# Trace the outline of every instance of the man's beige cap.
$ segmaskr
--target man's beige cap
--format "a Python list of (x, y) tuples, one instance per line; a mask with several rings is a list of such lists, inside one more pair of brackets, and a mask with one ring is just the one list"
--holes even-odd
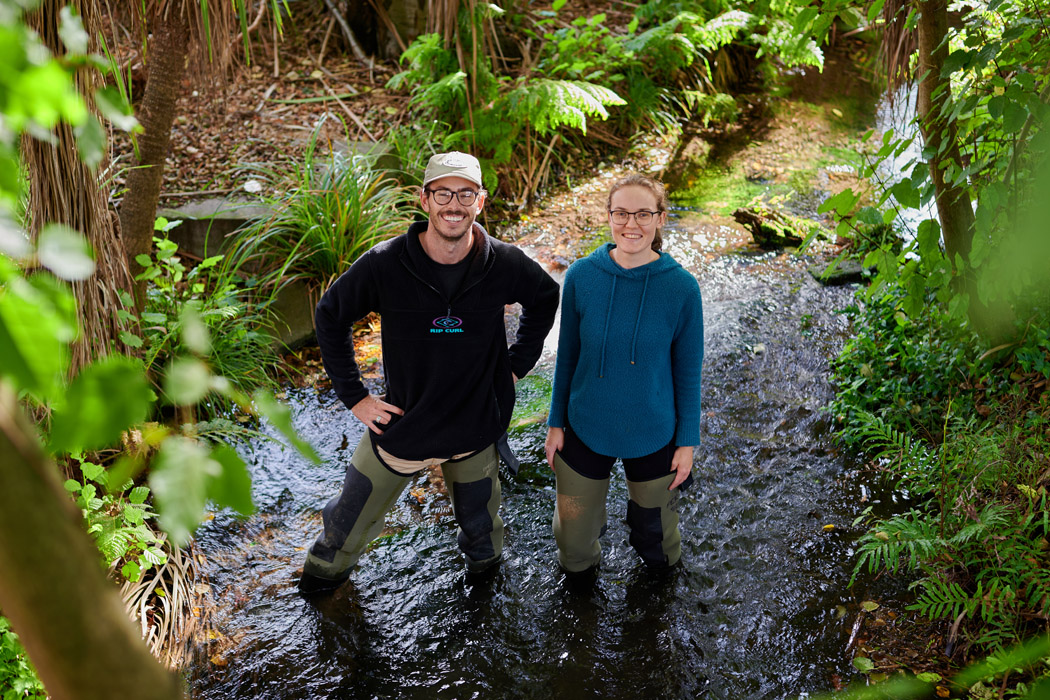
[(441, 178), (453, 176), (467, 179), (482, 188), (482, 175), (479, 161), (473, 156), (462, 152), (454, 151), (448, 153), (436, 154), (430, 158), (425, 170), (423, 182), (424, 187), (433, 181)]

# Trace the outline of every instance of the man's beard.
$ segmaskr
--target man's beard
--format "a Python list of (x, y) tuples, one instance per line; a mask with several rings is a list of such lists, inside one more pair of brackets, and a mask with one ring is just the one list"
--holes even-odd
[[(434, 217), (435, 221), (433, 228), (434, 230), (442, 240), (450, 243), (454, 243), (463, 239), (473, 229), (473, 221), (469, 216), (467, 212), (446, 212), (452, 214), (460, 214), (464, 217), (464, 221), (470, 221), (469, 225), (460, 232), (450, 235), (442, 228), (451, 225), (439, 216)], [(461, 223), (456, 226), (462, 225), (462, 221)]]

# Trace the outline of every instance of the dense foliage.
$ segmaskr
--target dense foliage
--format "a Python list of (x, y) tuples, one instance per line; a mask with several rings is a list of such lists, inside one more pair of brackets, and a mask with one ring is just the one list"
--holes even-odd
[(504, 11), (490, 4), (464, 5), (459, 14), (459, 35), (481, 37), (499, 20), (520, 59), (513, 69), (500, 57), (473, 50), (468, 60), (458, 46), (440, 34), (425, 34), (416, 39), (401, 58), (405, 69), (389, 81), (389, 87), (412, 91), (412, 104), (424, 124), (440, 124), (440, 129), (412, 125), (390, 139), (410, 153), (419, 152), (422, 140), (434, 150), (459, 149), (477, 153), (486, 163), (487, 187), (522, 205), (547, 181), (555, 162), (595, 151), (595, 145), (624, 145), (641, 130), (674, 133), (683, 119), (732, 120), (738, 109), (729, 87), (741, 78), (734, 67), (733, 52), (769, 57), (787, 65), (821, 65), (823, 55), (811, 39), (794, 31), (795, 2), (748, 3), (746, 11), (729, 2), (686, 3), (663, 1), (642, 4), (622, 27), (612, 22), (608, 13), (562, 19), (565, 0), (556, 0), (548, 11), (513, 3)]
[[(997, 653), (1033, 635), (1046, 635), (1050, 609), (1050, 546), (1046, 535), (1050, 409), (1050, 237), (1046, 236), (1048, 168), (1047, 153), (1050, 37), (1047, 2), (1005, 2), (951, 7), (956, 23), (944, 23), (945, 39), (925, 44), (943, 50), (943, 67), (934, 74), (933, 109), (915, 118), (925, 130), (874, 135), (863, 174), (878, 181), (880, 164), (901, 155), (914, 139), (923, 139), (922, 154), (883, 186), (873, 206), (861, 206), (861, 195), (848, 189), (825, 202), (822, 209), (840, 218), (839, 233), (864, 237), (863, 261), (878, 271), (851, 311), (855, 334), (834, 365), (840, 392), (832, 408), (841, 426), (843, 443), (872, 455), (872, 461), (909, 499), (908, 512), (872, 523), (860, 542), (857, 570), (908, 572), (914, 582), (914, 611), (951, 626), (954, 646), (968, 653)], [(921, 25), (917, 12), (937, 12), (933, 4), (875, 2), (866, 15), (873, 23), (883, 9), (907, 32)], [(1000, 669), (1014, 681), (1046, 675), (1045, 648), (1022, 666)], [(911, 230), (899, 213), (937, 201), (938, 213)], [(947, 218), (947, 193), (974, 212), (971, 225)], [(848, 9), (846, 3), (825, 3), (825, 14), (814, 18), (814, 26)], [(888, 225), (900, 233), (882, 242), (864, 234)], [(937, 57), (921, 51), (911, 60), (922, 67)], [(1027, 693), (1024, 682), (1014, 692)]]

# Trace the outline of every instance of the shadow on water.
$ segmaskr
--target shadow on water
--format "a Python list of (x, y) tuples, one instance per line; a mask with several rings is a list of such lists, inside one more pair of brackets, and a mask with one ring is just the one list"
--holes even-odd
[[(853, 520), (862, 508), (862, 486), (832, 447), (829, 418), (820, 410), (833, 395), (827, 381), (828, 363), (842, 345), (848, 323), (834, 311), (852, 302), (852, 289), (819, 287), (799, 266), (771, 253), (730, 254), (712, 259), (702, 251), (712, 234), (677, 229), (668, 236), (669, 250), (700, 278), (705, 304), (704, 418), (694, 486), (681, 502), (685, 566), (662, 578), (644, 571), (627, 543), (625, 486), (622, 477), (613, 479), (602, 570), (593, 581), (568, 580), (558, 571), (551, 525), (554, 480), (543, 460), (544, 427), (538, 423), (515, 431), (511, 440), (525, 466), (516, 479), (505, 478), (506, 559), (494, 577), (468, 580), (455, 544), (455, 527), (447, 499), (419, 477), (390, 514), (385, 535), (372, 546), (349, 583), (327, 599), (307, 603), (296, 592), (294, 581), (307, 547), (320, 527), (319, 509), (335, 493), (363, 427), (330, 394), (308, 389), (289, 392), (298, 430), (318, 447), (326, 462), (317, 468), (272, 443), (253, 444), (250, 456), (259, 515), (242, 522), (220, 514), (197, 534), (216, 602), (211, 618), (217, 632), (189, 674), (196, 698), (639, 698), (792, 698), (832, 688), (834, 678), (851, 676), (847, 643), (862, 593), (847, 587), (852, 564)], [(550, 377), (553, 362), (548, 352), (537, 371)]]

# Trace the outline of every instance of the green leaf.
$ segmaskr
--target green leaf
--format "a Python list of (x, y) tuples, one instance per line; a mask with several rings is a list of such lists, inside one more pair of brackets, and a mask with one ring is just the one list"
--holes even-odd
[(127, 561), (120, 570), (125, 579), (134, 583), (139, 581), (141, 574), (141, 568), (136, 561)]
[(873, 601), (865, 601), (861, 603), (861, 607), (864, 611), (868, 612), (872, 612), (878, 609), (880, 606), (879, 604)]
[(292, 423), (290, 409), (276, 400), (272, 395), (265, 391), (259, 390), (253, 396), (254, 403), (258, 411), (274, 425), (296, 449), (299, 453), (315, 464), (320, 464), (321, 460), (311, 445), (299, 437)]
[(41, 265), (49, 269), (59, 278), (74, 281), (85, 280), (94, 273), (95, 265), (87, 240), (78, 232), (67, 226), (56, 224), (48, 224), (41, 230), (38, 240), (38, 259)]
[(856, 669), (862, 673), (870, 673), (874, 668), (874, 662), (869, 658), (861, 656), (857, 656), (853, 660), (852, 664)]
[(205, 355), (210, 352), (211, 347), (208, 329), (201, 317), (196, 306), (191, 303), (184, 306), (180, 315), (180, 320), (182, 340), (188, 349), (199, 355)]
[(105, 479), (103, 475), (105, 474), (105, 468), (96, 464), (88, 462), (83, 462), (80, 466), (82, 474), (89, 480), (105, 484)]
[(60, 24), (58, 30), (58, 34), (68, 53), (77, 54), (88, 54), (88, 42), (89, 38), (79, 15), (75, 14), (71, 7), (67, 6), (60, 9)]
[(974, 53), (963, 49), (954, 51), (945, 59), (941, 73), (943, 78), (958, 70), (969, 65)]
[(75, 128), (74, 132), (78, 152), (85, 165), (93, 172), (97, 169), (105, 154), (107, 135), (102, 125), (94, 114), (88, 114), (84, 122)]
[(940, 674), (932, 672), (923, 672), (916, 674), (916, 678), (921, 681), (929, 683), (933, 683), (942, 680), (942, 676)]
[(95, 91), (95, 104), (101, 114), (118, 129), (127, 132), (138, 131), (139, 123), (130, 110), (116, 87), (108, 86)]
[(116, 442), (124, 430), (145, 420), (151, 401), (151, 392), (140, 364), (122, 356), (113, 355), (84, 368), (74, 380), (66, 393), (65, 398), (54, 411), (50, 447), (57, 453), (66, 453), (78, 450), (93, 450), (108, 446)]
[(149, 495), (149, 491), (148, 487), (142, 486), (138, 486), (131, 490), (128, 495), (128, 500), (134, 504), (143, 504), (148, 496)]
[(67, 343), (72, 340), (75, 330), (75, 306), (69, 291), (51, 276), (35, 276), (29, 280), (17, 277), (0, 286), (0, 375), (11, 378), (17, 388), (27, 390), (43, 400), (52, 396), (64, 377), (69, 357)]
[(867, 19), (869, 24), (874, 23), (876, 17), (880, 15), (886, 0), (875, 0), (869, 7), (867, 13)]
[(796, 14), (793, 24), (793, 28), (796, 33), (803, 33), (808, 29), (810, 24), (819, 13), (818, 7), (806, 7)]
[(1003, 131), (1008, 134), (1016, 133), (1021, 130), (1028, 116), (1028, 110), (1022, 105), (1013, 101), (1008, 101), (1004, 103), (1002, 123)]
[(251, 487), (251, 478), (243, 460), (235, 450), (227, 445), (220, 445), (212, 449), (212, 456), (222, 467), (221, 474), (210, 482), (208, 495), (217, 505), (229, 507), (243, 515), (250, 515), (256, 511), (252, 498)]
[(137, 525), (144, 522), (144, 512), (133, 504), (125, 503), (122, 509), (122, 513), (125, 520), (133, 525)]
[(825, 213), (833, 210), (840, 216), (847, 216), (859, 200), (859, 197), (853, 193), (851, 189), (848, 188), (825, 200), (818, 208), (818, 213)]
[[(181, 220), (168, 221), (165, 217), (159, 217), (155, 220), (154, 229), (155, 230), (163, 232), (167, 232), (182, 224)], [(172, 242), (167, 240), (158, 241), (158, 246), (162, 249), (168, 248), (173, 252), (177, 246)]]
[(155, 458), (150, 472), (149, 483), (159, 511), (159, 521), (176, 546), (185, 546), (201, 519), (207, 500), (208, 482), (221, 474), (222, 466), (212, 458), (206, 446), (192, 439), (183, 437), (172, 437), (163, 442)]
[(143, 339), (139, 336), (126, 331), (121, 331), (117, 334), (125, 344), (132, 348), (140, 348), (143, 344)]
[(187, 406), (194, 405), (204, 398), (210, 390), (212, 378), (211, 372), (205, 364), (199, 360), (187, 358), (179, 358), (172, 362), (165, 376), (164, 385), (164, 392), (174, 404)]
[(921, 200), (920, 192), (913, 184), (910, 180), (902, 180), (894, 185), (891, 189), (891, 193), (898, 203), (905, 208), (919, 208)]

